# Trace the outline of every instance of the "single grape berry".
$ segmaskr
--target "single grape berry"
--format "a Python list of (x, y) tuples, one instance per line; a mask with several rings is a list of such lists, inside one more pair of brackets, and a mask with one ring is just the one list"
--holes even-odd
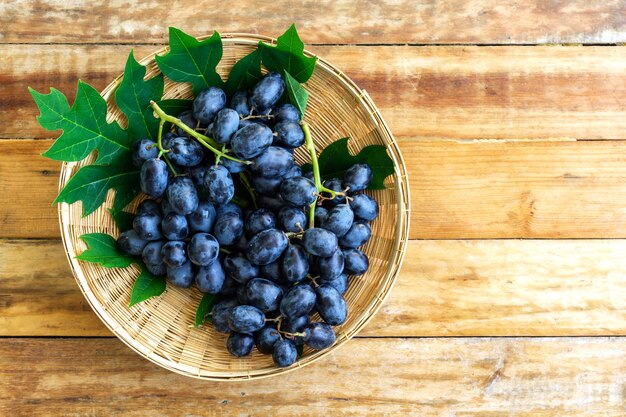
[(282, 270), (284, 275), (289, 282), (298, 282), (305, 279), (309, 271), (309, 263), (307, 254), (303, 248), (299, 245), (289, 245), (285, 251), (282, 258)]
[(157, 158), (159, 153), (159, 150), (155, 142), (149, 139), (141, 139), (134, 142), (131, 146), (131, 158), (132, 162), (135, 167), (140, 168), (146, 160)]
[(328, 210), (326, 208), (322, 207), (316, 207), (315, 211), (314, 218), (315, 227), (321, 227), (321, 226), (325, 219), (328, 214)]
[(283, 122), (283, 121), (298, 122), (300, 121), (300, 113), (298, 109), (291, 104), (287, 103), (276, 107), (273, 113), (276, 123)]
[(250, 106), (258, 111), (262, 112), (271, 108), (283, 94), (285, 87), (285, 83), (282, 76), (276, 72), (270, 72), (261, 79), (253, 88), (249, 101)]
[(163, 149), (168, 150), (170, 149), (171, 141), (175, 138), (177, 137), (186, 135), (186, 133), (179, 135), (175, 133), (171, 132), (167, 132), (162, 135), (162, 136), (161, 142)]
[(225, 274), (221, 264), (218, 260), (206, 266), (201, 266), (197, 268), (195, 279), (196, 286), (204, 293), (215, 294), (219, 293), (223, 286), (225, 279)]
[(135, 230), (131, 229), (121, 233), (117, 240), (117, 245), (120, 250), (125, 253), (132, 255), (141, 255), (145, 247), (148, 243), (148, 241), (140, 238)]
[(265, 265), (258, 266), (259, 271), (258, 276), (264, 278), (265, 278), (277, 283), (281, 283), (283, 280), (282, 268), (281, 264), (280, 259)]
[(341, 294), (332, 286), (322, 285), (316, 288), (316, 293), (317, 297), (316, 306), (317, 311), (325, 322), (333, 326), (343, 324), (347, 317), (347, 305)]
[(284, 232), (277, 229), (267, 229), (258, 233), (251, 238), (246, 249), (246, 256), (251, 262), (257, 265), (264, 265), (273, 262), (279, 258), (287, 247), (289, 242)]
[(171, 240), (184, 240), (189, 235), (189, 231), (188, 222), (185, 216), (178, 214), (175, 212), (171, 212), (166, 215), (161, 224), (162, 231), (166, 239)]
[(227, 340), (227, 349), (232, 355), (237, 357), (241, 357), (249, 355), (252, 351), (254, 347), (254, 339), (252, 335), (234, 332), (230, 334)]
[(229, 325), (232, 331), (242, 333), (251, 333), (260, 330), (265, 324), (265, 317), (262, 311), (254, 306), (246, 305), (241, 305), (232, 308), (230, 312)]
[(213, 235), (218, 241), (221, 246), (228, 246), (234, 244), (240, 239), (244, 232), (244, 226), (243, 221), (240, 215), (234, 212), (230, 212), (220, 216), (219, 213), (213, 229)]
[(200, 201), (196, 210), (187, 215), (186, 218), (189, 228), (192, 233), (204, 232), (209, 233), (213, 226), (216, 216), (216, 211), (213, 205), (205, 201)]
[(224, 268), (229, 277), (230, 277), (240, 284), (245, 284), (252, 279), (259, 276), (259, 268), (253, 264), (244, 256), (240, 254), (229, 254), (224, 258), (223, 263)]
[(159, 215), (151, 213), (142, 213), (135, 216), (133, 220), (133, 228), (137, 233), (140, 238), (145, 240), (152, 241), (161, 239), (163, 236), (161, 229), (161, 218)]
[(220, 158), (219, 163), (219, 165), (223, 166), (232, 174), (236, 174), (241, 172), (245, 170), (246, 166), (245, 164), (240, 162), (234, 161), (232, 159), (224, 158)]
[(211, 134), (212, 132), (212, 137), (216, 142), (221, 144), (228, 143), (239, 127), (239, 115), (237, 111), (229, 108), (224, 108), (218, 112), (212, 127)]
[(144, 248), (142, 252), (142, 259), (148, 270), (151, 273), (158, 276), (166, 274), (166, 266), (163, 261), (161, 253), (162, 247), (165, 242), (161, 241), (154, 241), (148, 243)]
[(279, 210), (286, 205), (279, 193), (275, 196), (271, 196), (260, 194), (262, 195), (257, 195), (257, 205), (262, 208), (267, 208), (275, 212)]
[[(284, 207), (279, 211), (278, 216), (278, 223), (280, 228), (287, 232), (297, 233), (303, 230), (307, 227), (307, 217), (304, 212), (300, 209), (292, 207)], [(318, 207), (316, 211), (319, 209)]]
[(225, 107), (226, 103), (226, 95), (223, 90), (216, 87), (209, 87), (209, 88), (200, 92), (195, 99), (193, 103), (193, 115), (197, 120), (206, 125), (212, 122), (219, 111)]
[[(192, 110), (186, 110), (181, 112), (177, 117), (181, 122), (191, 129), (195, 130), (199, 122), (194, 118)], [(176, 125), (175, 131), (178, 136), (186, 136), (189, 134), (181, 128)]]
[(140, 187), (142, 191), (151, 197), (158, 198), (162, 196), (168, 187), (168, 169), (167, 165), (163, 160), (157, 159), (149, 159), (142, 164), (140, 171)]
[(333, 345), (336, 339), (335, 333), (331, 326), (325, 323), (316, 322), (310, 324), (305, 328), (304, 333), (305, 333), (304, 340), (307, 345), (313, 349), (320, 350), (327, 348)]
[(319, 274), (321, 279), (331, 279), (336, 277), (340, 275), (343, 271), (344, 267), (344, 262), (343, 253), (338, 247), (331, 256), (327, 257), (321, 257), (317, 258)]
[(173, 267), (173, 268), (182, 266), (183, 264), (187, 262), (186, 243), (181, 241), (169, 241), (163, 245), (161, 252), (162, 258), (164, 263), (169, 267)]
[(229, 203), (225, 204), (216, 206), (216, 216), (221, 218), (224, 214), (228, 213), (232, 213), (237, 215), (242, 218), (243, 214), (241, 208), (237, 205), (233, 203)]
[(285, 179), (302, 176), (302, 172), (300, 167), (299, 166), (294, 164), (284, 175), (283, 178)]
[(190, 167), (198, 165), (202, 160), (204, 156), (203, 147), (194, 139), (186, 137), (177, 137), (170, 141), (170, 151), (166, 156), (174, 163), (186, 167)]
[(350, 205), (354, 213), (356, 218), (367, 221), (372, 221), (378, 216), (379, 212), (379, 207), (376, 201), (368, 195), (364, 194), (356, 194), (351, 198)]
[(187, 261), (185, 263), (177, 267), (167, 266), (167, 277), (173, 285), (184, 288), (189, 288), (193, 284), (194, 278), (194, 274), (191, 262)]
[(136, 215), (139, 215), (145, 213), (149, 213), (154, 214), (161, 217), (161, 208), (159, 204), (154, 200), (150, 199), (146, 199), (139, 204), (137, 208)]
[(176, 177), (171, 182), (167, 188), (167, 198), (169, 203), (177, 214), (185, 215), (191, 213), (198, 207), (199, 201), (197, 191), (191, 179), (186, 177)]
[(281, 177), (264, 177), (259, 175), (255, 175), (251, 177), (252, 187), (256, 193), (261, 194), (268, 196), (275, 196), (280, 190), (280, 186), (283, 180)]
[(204, 180), (204, 185), (207, 192), (207, 199), (209, 203), (216, 205), (220, 205), (228, 203), (233, 198), (235, 191), (234, 184), (230, 172), (224, 167), (219, 165), (217, 166), (211, 166), (206, 172)]
[(230, 316), (230, 312), (232, 308), (238, 305), (237, 299), (233, 298), (223, 300), (216, 303), (213, 307), (211, 311), (212, 322), (214, 327), (218, 332), (223, 333), (229, 333), (231, 332), (230, 328), (228, 324), (228, 320)]
[(281, 287), (269, 280), (262, 278), (255, 278), (247, 282), (245, 289), (246, 293), (246, 297), (249, 304), (258, 308), (264, 311), (270, 311), (277, 310), (283, 295), (283, 291)]
[(296, 362), (297, 356), (297, 352), (296, 347), (293, 341), (286, 339), (281, 339), (275, 343), (274, 348), (272, 355), (273, 360), (275, 364), (279, 367), (286, 367), (290, 366)]
[(344, 262), (344, 270), (347, 274), (354, 275), (361, 275), (367, 271), (369, 266), (369, 261), (367, 256), (361, 251), (357, 249), (348, 248), (343, 250)]
[(321, 285), (325, 285), (330, 286), (334, 288), (342, 295), (347, 291), (349, 285), (348, 276), (343, 273), (333, 278), (320, 278), (318, 282)]
[(233, 136), (231, 140), (231, 146), (234, 153), (239, 157), (245, 159), (251, 159), (259, 155), (269, 147), (273, 140), (273, 133), (269, 127), (259, 123), (250, 123), (240, 128)]
[(191, 239), (187, 247), (188, 257), (195, 265), (206, 266), (214, 262), (217, 258), (219, 254), (219, 244), (215, 237), (207, 233), (196, 233)]
[(365, 244), (370, 239), (371, 235), (371, 229), (368, 223), (361, 221), (355, 221), (352, 225), (346, 234), (340, 239), (339, 243), (342, 247), (347, 248), (356, 248), (361, 246)]
[(246, 230), (249, 235), (253, 236), (260, 232), (264, 230), (276, 228), (276, 216), (268, 209), (261, 208), (251, 212), (246, 218), (245, 225)]
[(354, 215), (348, 204), (339, 204), (330, 210), (327, 215), (322, 224), (322, 228), (323, 228), (332, 232), (338, 237), (345, 235), (352, 225), (354, 219)]
[(307, 206), (313, 203), (317, 197), (317, 189), (314, 182), (304, 177), (293, 177), (283, 181), (280, 188), (280, 194), (283, 200), (297, 207)]
[(266, 150), (254, 159), (254, 163), (252, 166), (252, 173), (265, 177), (283, 177), (294, 164), (294, 159), (292, 154), (282, 147), (273, 146), (269, 146)]
[(300, 146), (304, 143), (305, 139), (304, 133), (299, 123), (290, 121), (283, 121), (277, 123), (274, 129), (277, 135), (275, 139), (275, 143), (287, 147), (292, 148), (296, 148)]
[(248, 116), (250, 113), (250, 109), (248, 105), (248, 101), (247, 92), (243, 90), (238, 90), (232, 95), (229, 107), (237, 112), (239, 116), (244, 117)]
[(300, 284), (290, 289), (283, 297), (280, 304), (280, 312), (286, 317), (291, 319), (309, 314), (315, 306), (316, 298), (315, 292), (309, 284)]
[(305, 231), (302, 238), (303, 245), (307, 252), (313, 255), (323, 257), (327, 257), (332, 255), (338, 247), (338, 241), (335, 234), (323, 228), (310, 228)]
[[(324, 186), (329, 189), (339, 193), (342, 193), (344, 189), (342, 185), (342, 181), (337, 178), (332, 178), (324, 182)], [(339, 195), (331, 199), (324, 201), (329, 206), (334, 206), (340, 203), (346, 198)], [(330, 194), (326, 193), (322, 193), (327, 197), (330, 198)]]
[(271, 354), (274, 349), (274, 345), (277, 341), (281, 340), (281, 336), (276, 328), (272, 326), (266, 326), (254, 334), (255, 345), (260, 352), (266, 354)]
[(344, 176), (343, 187), (348, 189), (350, 193), (361, 191), (367, 189), (371, 182), (373, 178), (373, 173), (371, 168), (366, 164), (355, 164), (347, 170)]

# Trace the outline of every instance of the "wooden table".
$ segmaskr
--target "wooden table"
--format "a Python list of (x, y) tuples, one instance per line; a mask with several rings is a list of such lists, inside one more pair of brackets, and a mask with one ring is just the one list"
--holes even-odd
[[(214, 2), (74, 1), (3, 1), (0, 11), (0, 222), (0, 415), (231, 415), (316, 416), (320, 415), (515, 416), (626, 416), (626, 206), (626, 4), (622, 1), (392, 1), (234, 2), (224, 10)], [(165, 44), (169, 24), (200, 36), (212, 30), (279, 35), (294, 20), (310, 50), (331, 61), (369, 92), (400, 142), (409, 171), (412, 197), (411, 238), (404, 266), (394, 290), (377, 316), (354, 340), (325, 359), (284, 377), (245, 383), (212, 383), (183, 378), (143, 360), (110, 334), (88, 306), (71, 275), (59, 239), (56, 209), (50, 206), (57, 189), (59, 164), (37, 156), (51, 144), (51, 134), (36, 125), (37, 110), (25, 87), (43, 90), (53, 85), (72, 98), (79, 77), (101, 89), (121, 71), (129, 48), (139, 57)]]

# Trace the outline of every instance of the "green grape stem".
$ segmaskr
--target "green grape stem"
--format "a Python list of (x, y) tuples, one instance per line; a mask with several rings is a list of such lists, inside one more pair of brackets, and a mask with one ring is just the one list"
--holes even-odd
[(252, 164), (252, 162), (238, 159), (231, 156), (217, 148), (218, 144), (211, 138), (201, 134), (183, 123), (180, 119), (165, 113), (156, 102), (152, 101), (150, 103), (155, 112), (162, 122), (166, 121), (171, 123), (182, 129), (184, 131), (195, 138), (201, 144), (212, 151), (216, 155), (240, 163), (247, 165)]
[(253, 205), (255, 209), (258, 208), (255, 193), (253, 188), (248, 178), (243, 171), (239, 175), (241, 180), (248, 192), (251, 198)]
[(163, 128), (165, 121), (161, 119), (159, 126), (157, 145), (157, 146), (159, 150), (159, 157), (163, 156), (163, 158), (171, 171), (175, 175), (173, 176), (178, 176), (178, 174), (173, 166), (169, 160), (169, 159), (166, 154), (166, 153), (170, 151), (168, 150), (163, 149), (162, 142), (162, 136)]

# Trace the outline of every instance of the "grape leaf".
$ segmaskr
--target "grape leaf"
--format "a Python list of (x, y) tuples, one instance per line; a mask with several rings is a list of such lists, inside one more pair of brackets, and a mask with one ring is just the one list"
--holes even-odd
[(156, 276), (150, 273), (142, 263), (140, 263), (141, 271), (134, 284), (131, 294), (129, 308), (136, 304), (144, 301), (152, 297), (161, 295), (166, 290), (166, 284), (165, 277), (160, 276)]
[(130, 137), (134, 140), (146, 138), (156, 141), (158, 133), (159, 119), (155, 118), (153, 114), (153, 110), (150, 105), (151, 100), (157, 101), (162, 98), (164, 87), (163, 75), (160, 74), (148, 80), (144, 80), (146, 68), (137, 62), (134, 57), (132, 50), (127, 60), (122, 81), (115, 93), (115, 100), (117, 105), (127, 117), (128, 121), (127, 131)]
[(294, 106), (298, 108), (302, 117), (304, 116), (309, 95), (307, 91), (302, 87), (300, 83), (296, 80), (285, 70), (284, 73), (286, 84), (286, 89), (291, 102)]
[(222, 87), (224, 83), (215, 69), (222, 57), (222, 44), (220, 34), (216, 31), (210, 38), (200, 41), (176, 28), (169, 27), (169, 41), (170, 51), (165, 55), (155, 57), (158, 66), (163, 73), (173, 81), (182, 82), (191, 82), (195, 96), (201, 91), (211, 86)]
[(231, 70), (225, 86), (227, 94), (231, 95), (238, 90), (246, 90), (253, 87), (262, 77), (261, 68), (261, 50), (257, 48), (249, 54), (245, 56), (235, 63)]
[[(164, 100), (157, 101), (157, 103), (162, 110), (166, 113), (170, 115), (177, 116), (183, 111), (191, 109), (193, 100), (178, 99), (166, 99)], [(155, 120), (159, 120), (155, 118)]]
[(120, 210), (116, 210), (109, 208), (108, 210), (111, 214), (117, 227), (120, 232), (123, 232), (132, 229), (133, 225), (133, 221), (135, 214)]
[(204, 295), (199, 304), (196, 312), (195, 321), (195, 326), (196, 328), (203, 324), (206, 317), (206, 321), (211, 322), (211, 317), (208, 315), (211, 311), (216, 301), (216, 296), (212, 294), (204, 294)]
[(317, 57), (307, 57), (304, 53), (304, 44), (299, 37), (294, 23), (284, 34), (277, 38), (277, 43), (275, 47), (259, 41), (259, 48), (261, 51), (261, 59), (264, 66), (269, 70), (281, 73), (287, 71), (298, 81), (302, 83), (306, 81), (311, 77), (317, 61)]
[(128, 151), (130, 147), (130, 139), (126, 132), (121, 128), (117, 122), (107, 123), (106, 119), (107, 105), (105, 101), (95, 89), (79, 80), (75, 100), (71, 108), (65, 96), (59, 91), (51, 87), (50, 94), (42, 94), (29, 87), (29, 90), (41, 113), (37, 120), (42, 127), (48, 130), (64, 130), (61, 135), (43, 155), (49, 159), (64, 161), (78, 161), (83, 159), (96, 149), (98, 150), (97, 163), (109, 163), (122, 153)]
[[(354, 164), (363, 163), (367, 163), (371, 168), (374, 174), (373, 179), (368, 189), (373, 190), (385, 189), (384, 182), (385, 178), (395, 172), (394, 163), (388, 155), (385, 146), (381, 145), (371, 145), (364, 148), (356, 155), (351, 155), (348, 149), (348, 138), (342, 138), (332, 143), (323, 150), (318, 158), (320, 174), (323, 179), (338, 178), (342, 178), (347, 170)], [(302, 166), (303, 174), (312, 170), (311, 164), (306, 164)]]
[(101, 233), (82, 234), (80, 237), (87, 245), (89, 248), (75, 258), (92, 263), (96, 263), (108, 268), (123, 268), (128, 266), (135, 262), (134, 258), (125, 254), (118, 250), (115, 238), (107, 234)]
[[(122, 210), (139, 192), (139, 169), (133, 166), (128, 162), (123, 161), (110, 165), (99, 165), (95, 164), (84, 166), (73, 176), (55, 199), (54, 203), (64, 202), (70, 204), (80, 200), (83, 204), (83, 217), (95, 211), (103, 203), (110, 188), (114, 188), (116, 192), (113, 208), (115, 210)], [(126, 155), (124, 155), (126, 159), (131, 159)]]

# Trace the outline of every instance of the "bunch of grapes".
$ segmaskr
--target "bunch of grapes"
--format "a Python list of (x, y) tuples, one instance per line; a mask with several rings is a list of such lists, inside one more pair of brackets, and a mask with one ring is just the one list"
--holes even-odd
[[(249, 355), (255, 346), (261, 353), (272, 354), (276, 366), (287, 367), (296, 361), (298, 344), (318, 350), (331, 346), (337, 340), (333, 327), (345, 322), (348, 312), (343, 296), (349, 285), (349, 277), (364, 274), (369, 267), (369, 259), (360, 249), (371, 237), (370, 223), (378, 216), (379, 209), (376, 200), (361, 192), (369, 186), (374, 174), (368, 164), (355, 164), (340, 178), (329, 179), (322, 184), (312, 172), (303, 175), (293, 156), (294, 150), (306, 142), (299, 111), (290, 104), (276, 105), (286, 87), (280, 73), (269, 73), (250, 91), (236, 91), (229, 100), (222, 89), (212, 87), (199, 93), (193, 104), (193, 109), (177, 116), (181, 122), (155, 142), (143, 138), (133, 145), (132, 160), (140, 169), (141, 190), (150, 197), (139, 205), (132, 228), (118, 236), (118, 247), (131, 255), (141, 255), (148, 270), (154, 275), (165, 275), (171, 284), (186, 288), (195, 284), (202, 292), (218, 295), (211, 312), (212, 324), (218, 332), (228, 333), (227, 350), (236, 357)], [(235, 190), (233, 176), (239, 174), (246, 179), (257, 208), (244, 210), (233, 201)], [(208, 148), (189, 131), (201, 132), (222, 146), (220, 154)], [(318, 313), (321, 321), (311, 322), (314, 313)]]

